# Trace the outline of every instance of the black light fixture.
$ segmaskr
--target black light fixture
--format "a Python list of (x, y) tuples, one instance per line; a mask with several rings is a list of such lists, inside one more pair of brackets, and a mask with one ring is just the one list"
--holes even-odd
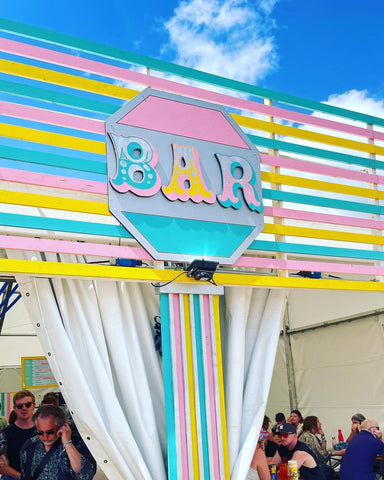
[(218, 265), (218, 263), (216, 262), (201, 260), (195, 260), (190, 264), (186, 267), (187, 272), (187, 276), (195, 278), (195, 280), (206, 281), (212, 281), (215, 272)]

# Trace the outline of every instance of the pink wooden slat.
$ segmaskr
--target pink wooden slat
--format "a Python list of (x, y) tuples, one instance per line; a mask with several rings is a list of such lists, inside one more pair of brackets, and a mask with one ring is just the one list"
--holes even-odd
[(201, 99), (216, 103), (280, 118), (303, 124), (308, 124), (328, 129), (341, 131), (346, 133), (380, 140), (384, 140), (384, 133), (372, 130), (304, 114), (245, 100), (214, 92), (210, 92), (203, 89), (181, 84), (160, 78), (127, 70), (122, 68), (87, 59), (26, 44), (6, 39), (2, 39), (1, 47), (3, 51), (76, 69), (106, 76), (128, 82), (132, 82), (166, 91)]
[(49, 110), (2, 101), (0, 101), (0, 114), (3, 115), (55, 125), (100, 134), (105, 134), (105, 125), (103, 121)]
[(379, 276), (384, 274), (384, 267), (364, 265), (338, 264), (322, 262), (312, 262), (291, 260), (287, 260), (264, 258), (242, 257), (234, 264), (236, 267), (259, 268), (276, 269), (297, 271), (324, 272), (343, 274), (370, 275)]
[[(143, 260), (153, 260), (149, 254), (142, 248), (86, 243), (88, 242), (79, 242), (45, 239), (13, 236), (9, 235), (0, 235), (0, 248), (19, 250), (37, 251), (59, 253), (116, 258), (125, 258)], [(307, 271), (316, 271), (351, 274), (376, 275), (384, 275), (384, 267), (380, 267), (367, 265), (355, 265), (320, 262), (313, 262), (255, 257), (241, 257), (234, 265), (238, 267), (257, 268), (265, 268), (298, 271), (302, 270)]]

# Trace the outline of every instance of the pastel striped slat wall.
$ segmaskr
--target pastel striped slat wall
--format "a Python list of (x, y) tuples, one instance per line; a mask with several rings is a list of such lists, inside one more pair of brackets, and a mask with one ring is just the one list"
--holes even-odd
[[(297, 271), (319, 271), (340, 276), (333, 284), (335, 288), (350, 288), (348, 281), (356, 281), (356, 288), (372, 289), (371, 283), (383, 275), (383, 194), (384, 119), (288, 95), (216, 76), (94, 43), (0, 19), (1, 52), (0, 57), (0, 198), (2, 205), (0, 213), (0, 248), (77, 253), (89, 257), (139, 257), (149, 262), (148, 254), (135, 243), (130, 234), (108, 213), (104, 129), (104, 120), (147, 86), (220, 104), (225, 107), (261, 152), (263, 195), (265, 207), (265, 228), (236, 265), (237, 276), (244, 271), (251, 284), (259, 284), (259, 279), (251, 276), (274, 277), (284, 272), (291, 287), (306, 285), (312, 289), (313, 281), (292, 276)], [(5, 271), (15, 271), (24, 267), (9, 260)], [(146, 67), (150, 73), (140, 73), (132, 65)], [(197, 87), (185, 84), (183, 78), (200, 83)], [(206, 90), (207, 85), (216, 85), (221, 92)], [(180, 79), (171, 81), (165, 77), (170, 73)], [(378, 291), (383, 287), (380, 281), (374, 286)], [(286, 285), (286, 279), (275, 284)], [(231, 94), (221, 93), (225, 87)]]

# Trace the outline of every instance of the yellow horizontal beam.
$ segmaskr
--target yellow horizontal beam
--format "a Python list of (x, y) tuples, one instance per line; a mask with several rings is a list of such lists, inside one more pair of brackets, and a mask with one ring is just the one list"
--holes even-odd
[(365, 143), (324, 134), (311, 131), (305, 129), (288, 126), (277, 123), (265, 121), (236, 114), (230, 114), (240, 126), (254, 129), (281, 135), (288, 137), (298, 138), (306, 140), (340, 147), (369, 153), (383, 155), (384, 153), (384, 147), (381, 147), (374, 144)]
[[(97, 265), (20, 260), (0, 259), (0, 274), (6, 275), (10, 274), (15, 275), (22, 274), (39, 277), (83, 278), (94, 279), (119, 280), (142, 282), (170, 282), (179, 275), (181, 271), (144, 268), (133, 268)], [(367, 281), (334, 280), (263, 276), (238, 273), (214, 273), (214, 280), (218, 286), (245, 286), (257, 288), (296, 288), (330, 290), (377, 291), (384, 292), (384, 283)], [(181, 275), (175, 280), (175, 284), (198, 283), (201, 287), (202, 283), (197, 281), (185, 275)]]
[(7, 60), (0, 60), (0, 72), (31, 79), (43, 82), (67, 87), (79, 90), (98, 94), (115, 98), (129, 100), (136, 96), (139, 92), (135, 90), (112, 84), (98, 81), (83, 77), (55, 71)]
[(103, 142), (67, 135), (45, 131), (3, 123), (0, 123), (0, 136), (10, 138), (42, 144), (88, 152), (106, 155), (106, 149), (105, 142)]

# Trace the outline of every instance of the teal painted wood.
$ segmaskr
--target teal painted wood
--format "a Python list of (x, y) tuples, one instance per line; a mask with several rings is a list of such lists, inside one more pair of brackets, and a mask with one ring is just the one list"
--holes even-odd
[(249, 139), (254, 143), (256, 147), (262, 147), (307, 155), (313, 157), (333, 160), (339, 162), (363, 166), (368, 168), (379, 169), (384, 169), (384, 162), (382, 161), (366, 158), (355, 155), (346, 154), (313, 147), (304, 146), (278, 140), (275, 140), (248, 134)]
[(333, 247), (323, 246), (325, 247), (302, 244), (279, 242), (259, 240), (255, 240), (248, 248), (255, 251), (264, 251), (279, 252), (301, 254), (336, 257), (372, 260), (377, 260), (384, 261), (384, 253), (379, 251), (373, 251), (357, 249), (353, 249)]
[(2, 213), (0, 211), (0, 224), (3, 226), (7, 226), (11, 227), (55, 231), (82, 234), (127, 238), (133, 239), (133, 237), (126, 229), (120, 225), (112, 225), (94, 222), (95, 223), (72, 220), (42, 217), (18, 214)]
[(320, 194), (328, 195), (327, 197), (315, 196), (267, 189), (263, 189), (263, 198), (283, 201), (300, 204), (305, 204), (314, 206), (318, 206), (343, 210), (368, 213), (379, 215), (384, 214), (384, 207), (378, 205), (358, 202), (347, 201), (329, 198), (329, 193), (326, 191), (318, 193)]
[(101, 56), (107, 58), (142, 66), (208, 84), (222, 87), (262, 98), (267, 98), (272, 100), (307, 109), (326, 113), (374, 125), (384, 126), (384, 118), (377, 117), (313, 101), (263, 88), (193, 69), (174, 64), (135, 53), (131, 53), (121, 49), (74, 37), (64, 34), (16, 22), (8, 19), (0, 18), (0, 30), (30, 38), (44, 41), (54, 44)]
[[(49, 167), (57, 167), (65, 169), (102, 174), (106, 175), (107, 171), (106, 160), (102, 162), (93, 161), (78, 157), (72, 157), (33, 150), (29, 150), (22, 148), (0, 145), (0, 157), (11, 160), (28, 163), (32, 163), (42, 165)], [(21, 164), (21, 169), (23, 168)]]
[(111, 115), (121, 107), (115, 105), (93, 99), (89, 99), (48, 89), (41, 88), (12, 81), (4, 80), (0, 80), (0, 90), (1, 92), (13, 95), (51, 103), (53, 107), (55, 104), (103, 114)]

